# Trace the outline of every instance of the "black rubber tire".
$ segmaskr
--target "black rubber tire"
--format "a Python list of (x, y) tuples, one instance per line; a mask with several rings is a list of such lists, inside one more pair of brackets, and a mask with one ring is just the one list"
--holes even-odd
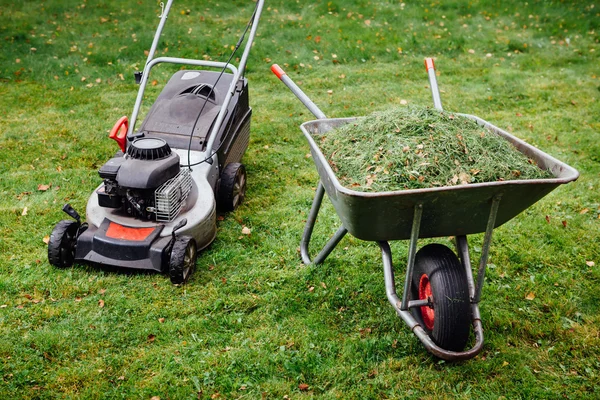
[(191, 236), (182, 236), (176, 239), (171, 252), (169, 264), (169, 271), (170, 279), (173, 284), (182, 284), (186, 283), (195, 270), (197, 259), (197, 249), (196, 242)]
[(234, 211), (244, 200), (246, 192), (246, 170), (244, 165), (240, 163), (231, 163), (226, 165), (221, 174), (221, 178), (218, 193), (217, 204), (220, 210), (225, 211)]
[[(420, 249), (416, 255), (411, 290), (411, 299), (428, 298), (425, 288), (430, 289), (433, 305), (433, 310), (430, 306), (413, 308), (411, 310), (414, 317), (437, 345), (445, 350), (454, 351), (463, 351), (469, 338), (471, 322), (471, 313), (469, 291), (466, 273), (459, 260), (452, 250), (442, 244), (429, 244)], [(421, 295), (418, 293), (421, 285)]]
[(54, 228), (50, 236), (48, 244), (48, 259), (50, 264), (59, 268), (67, 268), (72, 266), (74, 262), (77, 238), (78, 226), (78, 222), (71, 220), (61, 220)]

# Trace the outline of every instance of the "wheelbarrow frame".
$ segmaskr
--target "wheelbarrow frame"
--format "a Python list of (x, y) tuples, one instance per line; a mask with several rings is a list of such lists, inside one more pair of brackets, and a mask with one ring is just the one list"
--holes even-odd
[[(427, 350), (439, 358), (452, 361), (470, 359), (483, 349), (484, 337), (479, 306), (492, 239), (493, 229), (511, 219), (560, 185), (576, 180), (579, 174), (575, 169), (482, 119), (468, 114), (459, 114), (469, 118), (512, 143), (518, 150), (534, 160), (541, 168), (551, 171), (555, 178), (479, 183), (459, 186), (369, 193), (351, 190), (341, 185), (314, 138), (342, 125), (353, 122), (356, 118), (327, 119), (325, 115), (278, 66), (274, 65), (271, 69), (282, 81), (318, 119), (303, 123), (300, 127), (310, 145), (311, 154), (317, 168), (320, 178), (302, 236), (300, 250), (303, 264), (321, 264), (347, 233), (364, 240), (377, 242), (381, 250), (387, 299), (398, 315), (416, 335)], [(430, 305), (429, 300), (411, 300), (409, 296), (414, 270), (418, 238), (453, 236), (460, 263), (465, 272), (470, 302), (471, 320), (476, 341), (467, 351), (452, 351), (439, 347), (409, 311), (413, 308)], [(323, 198), (326, 192), (343, 224), (313, 259), (310, 255), (309, 246)], [(402, 297), (397, 295), (393, 262), (389, 241), (409, 239), (409, 250)], [(468, 245), (467, 235), (485, 232), (476, 278), (473, 274)], [(441, 111), (441, 103), (432, 59), (426, 59), (426, 65), (429, 75), (435, 107)], [(456, 220), (462, 224), (456, 228)]]

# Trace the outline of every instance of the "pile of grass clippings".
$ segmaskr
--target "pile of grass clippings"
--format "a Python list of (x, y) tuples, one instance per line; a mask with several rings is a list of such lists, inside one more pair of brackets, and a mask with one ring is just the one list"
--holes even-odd
[(331, 131), (317, 139), (326, 158), (343, 186), (359, 191), (370, 191), (375, 192), (438, 187), (475, 183), (522, 179), (551, 178), (551, 173), (541, 169), (506, 140), (465, 117), (428, 108), (402, 107), (374, 113)]

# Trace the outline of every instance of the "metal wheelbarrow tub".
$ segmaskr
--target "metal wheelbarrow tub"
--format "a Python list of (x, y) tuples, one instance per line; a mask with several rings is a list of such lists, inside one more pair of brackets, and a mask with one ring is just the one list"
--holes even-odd
[(579, 174), (575, 169), (482, 119), (471, 115), (461, 114), (473, 120), (509, 141), (521, 152), (536, 162), (540, 168), (548, 170), (555, 176), (550, 179), (516, 180), (469, 184), (447, 187), (377, 192), (360, 192), (342, 186), (318, 145), (315, 138), (343, 125), (354, 122), (357, 118), (320, 119), (303, 123), (300, 127), (309, 143), (313, 159), (326, 192), (344, 226), (353, 236), (366, 241), (403, 240), (410, 238), (414, 207), (421, 203), (423, 210), (419, 238), (426, 238), (473, 234), (485, 231), (493, 197), (502, 196), (498, 210), (494, 227), (498, 227), (511, 219), (549, 193), (558, 186), (576, 180)]

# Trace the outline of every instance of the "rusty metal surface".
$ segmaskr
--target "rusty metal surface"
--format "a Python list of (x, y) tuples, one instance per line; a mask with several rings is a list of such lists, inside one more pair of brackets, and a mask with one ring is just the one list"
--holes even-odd
[(312, 136), (323, 135), (337, 127), (354, 121), (356, 118), (321, 119), (307, 122), (300, 127), (309, 143), (313, 159), (327, 194), (344, 226), (352, 235), (360, 239), (369, 241), (402, 240), (410, 238), (414, 209), (415, 205), (422, 204), (423, 212), (419, 238), (474, 234), (485, 231), (493, 197), (502, 195), (494, 228), (498, 227), (514, 217), (562, 184), (576, 180), (579, 174), (575, 169), (495, 126), (477, 117), (463, 114), (513, 143), (518, 150), (537, 162), (540, 167), (551, 171), (554, 177), (549, 179), (519, 180), (470, 184), (448, 187), (392, 191), (388, 192), (358, 192), (342, 186)]

